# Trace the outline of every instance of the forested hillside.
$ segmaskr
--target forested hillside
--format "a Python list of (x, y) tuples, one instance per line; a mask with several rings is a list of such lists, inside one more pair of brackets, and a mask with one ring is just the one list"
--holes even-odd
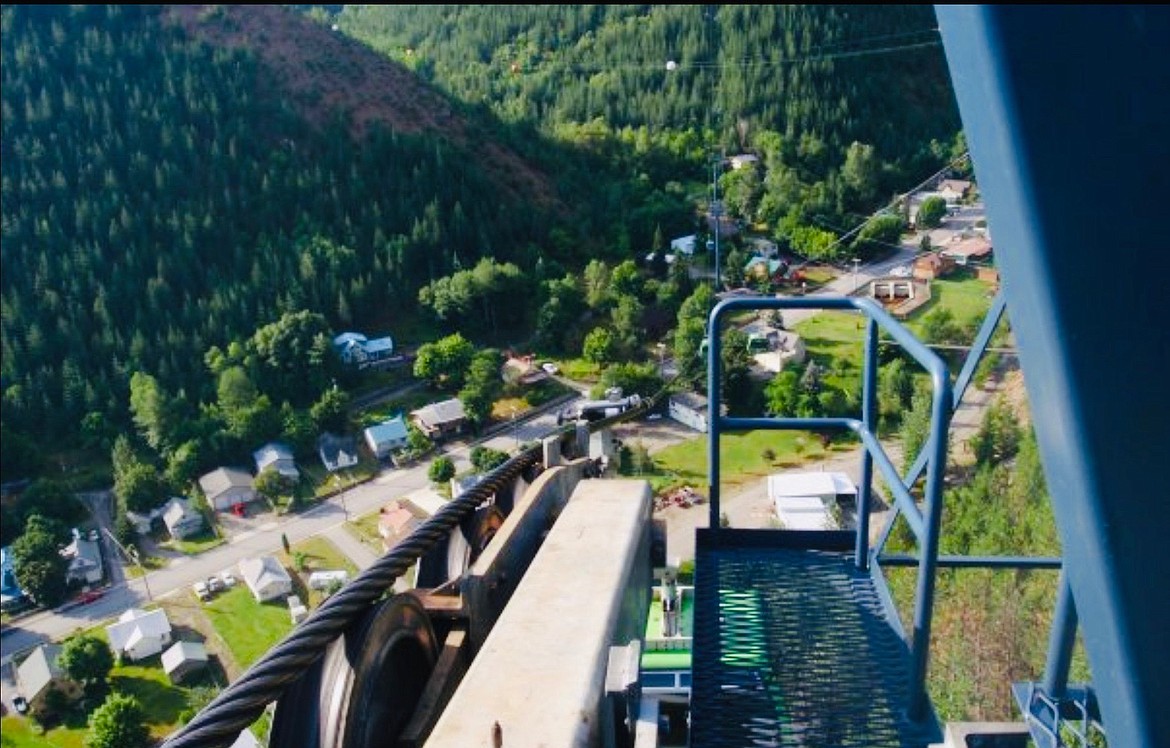
[[(723, 174), (720, 187), (728, 212), (800, 255), (831, 260), (874, 250), (871, 233), (841, 244), (839, 233), (954, 157), (958, 120), (929, 6), (346, 6), (333, 17), (319, 7), (302, 14), (285, 6), (15, 6), (2, 10), (0, 176), (3, 277), (0, 282), (3, 472), (6, 479), (36, 474), (45, 449), (85, 445), (104, 453), (131, 427), (131, 382), (192, 414), (216, 398), (225, 370), (244, 365), (272, 407), (305, 408), (320, 392), (281, 392), (233, 342), (264, 339), (265, 328), (322, 336), (348, 328), (398, 336), (404, 324), (422, 317), (449, 330), (475, 318), (473, 335), (522, 340), (541, 330), (561, 339), (579, 304), (557, 308), (559, 291), (575, 297), (590, 260), (618, 265), (661, 249), (665, 238), (703, 232), (712, 156), (747, 151), (759, 155), (759, 166)], [(629, 327), (660, 334), (677, 309), (679, 287), (663, 291), (638, 284), (642, 302), (618, 305)], [(468, 289), (507, 308), (444, 313)]]
[[(4, 424), (6, 435), (98, 439), (125, 416), (131, 372), (155, 374), (171, 395), (204, 396), (214, 384), (202, 363), (207, 349), (250, 334), (286, 312), (313, 309), (335, 325), (388, 329), (397, 310), (413, 308), (417, 286), (451, 270), (454, 257), (472, 265), (480, 255), (520, 261), (534, 260), (538, 238), (547, 235), (556, 196), (546, 190), (547, 177), (530, 167), (527, 179), (515, 180), (519, 157), (489, 142), (439, 97), (400, 68), (289, 11), (274, 7), (209, 10), (177, 26), (164, 10), (126, 6), (7, 6), (3, 11), (2, 73), (3, 349)], [(342, 87), (297, 86), (282, 71), (327, 45), (360, 51), (343, 58), (352, 100), (388, 81), (365, 73), (391, 67), (392, 87), (366, 96), (359, 138), (349, 128), (357, 119), (341, 107), (311, 109), (316, 97), (337, 96)], [(264, 30), (243, 47), (229, 42), (246, 21), (259, 15)], [(255, 51), (267, 45), (300, 55), (281, 67)], [(414, 102), (416, 109), (376, 105), (387, 97)], [(6, 437), (5, 461), (20, 455)]]
[(685, 5), (429, 6), (349, 5), (333, 19), (341, 29), (398, 60), (465, 101), (487, 104), (505, 121), (536, 121), (547, 127), (601, 119), (612, 127), (647, 126), (657, 131), (705, 128), (719, 131), (726, 144), (748, 148), (753, 130), (771, 130), (790, 140), (813, 136), (822, 142), (827, 161), (836, 161), (853, 140), (874, 146), (884, 160), (903, 162), (923, 154), (930, 139), (950, 139), (959, 125), (931, 6), (787, 5)]

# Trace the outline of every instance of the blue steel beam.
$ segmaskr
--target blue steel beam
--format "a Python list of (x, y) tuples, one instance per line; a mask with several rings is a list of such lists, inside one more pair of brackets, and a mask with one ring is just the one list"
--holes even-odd
[(1057, 523), (1065, 554), (1064, 563), (1111, 745), (1170, 746), (1170, 576), (1166, 562), (1170, 507), (1165, 486), (1170, 460), (1168, 376), (1165, 204), (1170, 182), (1170, 13), (1165, 6), (937, 6), (937, 15), (968, 144), (986, 206)]

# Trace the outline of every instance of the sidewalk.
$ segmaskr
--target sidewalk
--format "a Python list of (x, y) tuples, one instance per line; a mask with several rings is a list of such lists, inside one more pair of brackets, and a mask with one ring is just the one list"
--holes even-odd
[(323, 534), (330, 541), (351, 561), (357, 566), (359, 571), (363, 571), (373, 565), (379, 559), (369, 548), (358, 540), (345, 528), (344, 524), (339, 524), (326, 529)]

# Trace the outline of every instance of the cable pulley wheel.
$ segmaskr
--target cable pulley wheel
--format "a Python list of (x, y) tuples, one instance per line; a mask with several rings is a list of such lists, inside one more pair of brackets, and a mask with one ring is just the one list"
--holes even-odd
[(352, 624), (340, 638), (331, 643), (325, 655), (281, 696), (276, 705), (270, 745), (276, 748), (375, 748), (392, 745), (410, 720), (432, 672), (440, 647), (426, 611), (413, 595), (400, 594), (375, 605), (370, 611)]

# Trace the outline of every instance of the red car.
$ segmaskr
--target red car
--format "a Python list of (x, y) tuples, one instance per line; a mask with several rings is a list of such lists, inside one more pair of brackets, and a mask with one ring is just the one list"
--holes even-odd
[(93, 591), (88, 591), (81, 594), (78, 599), (80, 604), (89, 604), (101, 598), (103, 594), (101, 590), (91, 590)]

